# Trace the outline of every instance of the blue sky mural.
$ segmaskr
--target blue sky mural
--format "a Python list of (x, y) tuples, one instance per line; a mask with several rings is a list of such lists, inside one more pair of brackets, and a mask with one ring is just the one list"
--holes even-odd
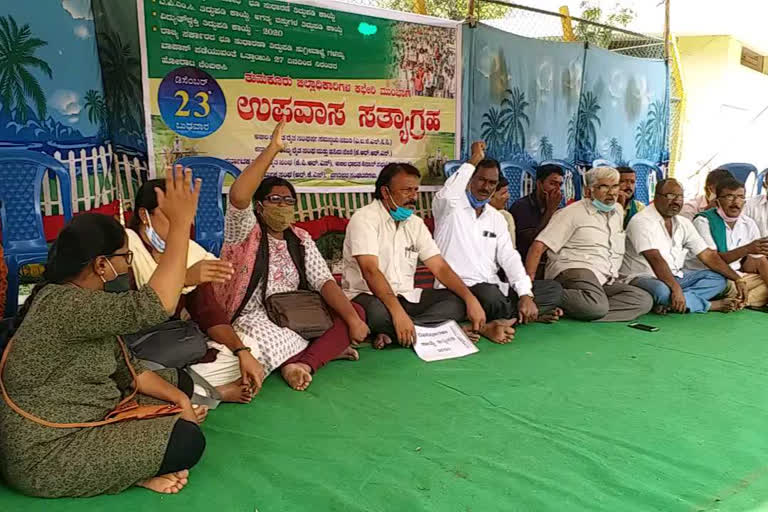
[[(101, 142), (106, 136), (105, 119), (106, 115), (90, 0), (36, 0), (30, 1), (7, 2), (0, 17), (0, 30), (8, 41), (0, 45), (0, 141), (5, 145), (22, 145), (30, 143), (48, 143), (54, 148), (58, 146), (83, 146)], [(23, 55), (22, 64), (12, 64), (19, 59), (9, 59), (9, 55)]]

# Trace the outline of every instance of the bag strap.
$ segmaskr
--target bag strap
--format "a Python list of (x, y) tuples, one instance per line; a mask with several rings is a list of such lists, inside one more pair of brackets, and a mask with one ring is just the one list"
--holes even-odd
[[(13, 411), (25, 418), (41, 425), (52, 428), (77, 428), (96, 427), (123, 421), (123, 418), (111, 418), (100, 421), (79, 423), (56, 423), (47, 421), (31, 414), (23, 410), (15, 403), (12, 400), (8, 394), (3, 379), (3, 375), (9, 352), (10, 353), (14, 340), (12, 339), (7, 345), (0, 361), (0, 390), (4, 400)], [(137, 375), (130, 361), (127, 349), (121, 337), (118, 335), (117, 340), (132, 378), (132, 384), (133, 390), (127, 397), (120, 401), (114, 411), (118, 411), (130, 402), (131, 402), (137, 393)]]

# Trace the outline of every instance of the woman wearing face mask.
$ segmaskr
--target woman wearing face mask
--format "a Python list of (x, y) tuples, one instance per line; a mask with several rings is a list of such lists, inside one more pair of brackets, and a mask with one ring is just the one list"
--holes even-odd
[[(190, 401), (193, 385), (189, 376), (176, 370), (145, 371), (138, 361), (124, 354), (116, 337), (159, 324), (175, 311), (184, 280), (189, 232), (195, 213), (200, 184), (191, 187), (191, 173), (177, 170), (158, 197), (162, 208), (170, 213), (166, 252), (151, 280), (138, 291), (129, 291), (128, 271), (133, 257), (123, 227), (111, 217), (86, 213), (75, 217), (61, 232), (50, 250), (43, 283), (37, 286), (18, 315), (18, 329), (6, 352), (2, 378), (6, 394), (0, 402), (0, 470), (7, 484), (26, 494), (42, 497), (75, 497), (119, 492), (135, 484), (162, 493), (177, 493), (187, 483), (188, 470), (198, 462), (206, 443), (198, 425), (199, 418)], [(46, 427), (11, 408), (9, 399), (25, 412), (49, 423), (87, 423), (100, 421), (133, 389), (129, 363), (135, 370), (138, 402), (151, 405), (149, 398), (181, 406), (181, 414), (80, 428)]]
[[(211, 282), (226, 283), (232, 276), (232, 263), (221, 261), (194, 242), (190, 240), (187, 257), (187, 270), (183, 289), (176, 316), (184, 318), (190, 317), (212, 341), (208, 344), (216, 358), (222, 351), (238, 360), (240, 374), (235, 378), (216, 387), (224, 401), (246, 403), (260, 390), (264, 375), (263, 367), (242, 342), (230, 324), (228, 316), (216, 299)], [(135, 213), (129, 222), (127, 231), (129, 247), (134, 255), (132, 267), (135, 284), (139, 288), (149, 281), (164, 255), (169, 227), (167, 214), (158, 205), (156, 189), (164, 190), (164, 180), (150, 180), (140, 187), (135, 199)]]
[[(358, 360), (358, 353), (349, 344), (364, 341), (370, 330), (363, 320), (363, 310), (348, 300), (334, 280), (326, 264), (308, 233), (292, 226), (297, 195), (292, 185), (283, 179), (264, 176), (274, 158), (283, 148), (281, 123), (276, 127), (270, 144), (231, 186), (225, 224), (225, 236), (222, 259), (233, 263), (236, 273), (229, 283), (215, 286), (220, 301), (230, 316), (236, 332), (264, 366), (267, 374), (279, 368), (284, 379), (295, 390), (305, 390), (309, 385), (313, 374), (328, 361), (339, 358)], [(335, 314), (333, 326), (323, 335), (310, 343), (295, 332), (278, 326), (269, 320), (264, 305), (271, 294), (298, 290), (303, 283), (306, 288), (319, 292)], [(220, 354), (215, 363), (198, 365), (194, 368), (213, 385), (237, 377), (240, 371), (235, 361), (227, 360), (226, 354)], [(252, 210), (251, 200), (256, 202), (256, 211)]]

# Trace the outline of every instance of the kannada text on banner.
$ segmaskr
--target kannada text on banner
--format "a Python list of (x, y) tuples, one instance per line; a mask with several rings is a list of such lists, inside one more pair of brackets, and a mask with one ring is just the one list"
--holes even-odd
[(155, 172), (160, 174), (180, 157), (194, 155), (219, 157), (244, 168), (267, 144), (276, 123), (285, 119), (288, 149), (277, 157), (269, 173), (292, 180), (297, 186), (335, 188), (373, 184), (382, 166), (394, 161), (411, 162), (422, 171), (423, 184), (442, 183), (442, 164), (455, 155), (456, 93), (457, 69), (456, 49), (457, 27), (447, 24), (440, 26), (374, 17), (306, 4), (256, 0), (143, 0), (143, 7), (148, 95), (146, 108), (150, 119)]

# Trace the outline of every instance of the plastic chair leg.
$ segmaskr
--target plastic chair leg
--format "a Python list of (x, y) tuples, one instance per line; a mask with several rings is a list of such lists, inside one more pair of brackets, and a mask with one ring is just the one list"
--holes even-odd
[(8, 270), (7, 279), (8, 286), (7, 291), (6, 307), (5, 312), (5, 317), (15, 316), (18, 308), (19, 286), (19, 267), (14, 256), (10, 256), (5, 258), (6, 265)]

